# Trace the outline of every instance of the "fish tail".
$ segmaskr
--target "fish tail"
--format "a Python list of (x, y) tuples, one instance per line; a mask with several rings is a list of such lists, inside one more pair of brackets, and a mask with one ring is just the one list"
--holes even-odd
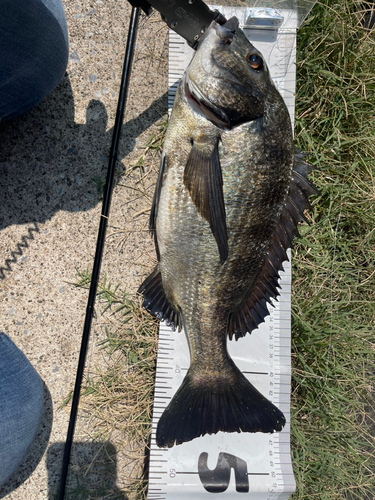
[(222, 379), (206, 384), (195, 382), (191, 370), (189, 370), (176, 394), (162, 415), (157, 426), (156, 441), (159, 447), (168, 447), (190, 441), (197, 437), (207, 434), (214, 434), (219, 431), (230, 432), (257, 432), (270, 433), (281, 430), (285, 424), (285, 418), (282, 412), (258, 391), (236, 367), (236, 382), (226, 382)]

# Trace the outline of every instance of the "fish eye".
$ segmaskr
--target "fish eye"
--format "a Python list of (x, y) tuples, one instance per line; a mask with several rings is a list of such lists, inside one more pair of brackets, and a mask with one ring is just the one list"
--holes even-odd
[(247, 58), (247, 61), (252, 69), (259, 70), (261, 70), (263, 67), (263, 61), (261, 57), (257, 54), (253, 53), (249, 53), (246, 58)]

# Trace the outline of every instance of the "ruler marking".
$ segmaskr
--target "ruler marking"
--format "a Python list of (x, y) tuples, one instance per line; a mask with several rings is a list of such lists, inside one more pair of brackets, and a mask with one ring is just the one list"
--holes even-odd
[(265, 372), (249, 371), (242, 371), (243, 374), (252, 374), (265, 375), (269, 375), (269, 372)]

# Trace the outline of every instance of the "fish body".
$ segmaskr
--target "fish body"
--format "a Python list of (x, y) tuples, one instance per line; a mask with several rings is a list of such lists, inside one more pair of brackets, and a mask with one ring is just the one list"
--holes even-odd
[[(241, 337), (255, 329), (268, 313), (267, 303), (278, 294), (278, 274), (287, 249), (306, 208), (308, 195), (315, 191), (306, 178), (308, 169), (300, 154), (295, 160), (292, 129), (286, 105), (274, 85), (262, 55), (245, 37), (235, 17), (222, 26), (212, 23), (179, 85), (164, 145), (162, 161), (149, 225), (154, 231), (159, 264), (139, 289), (144, 295), (144, 305), (151, 313), (179, 328), (184, 327), (190, 348), (191, 364), (185, 379), (159, 421), (157, 432), (157, 445), (172, 446), (208, 433), (225, 432), (279, 432), (285, 424), (285, 416), (253, 386), (238, 369), (227, 352), (227, 338)], [(294, 202), (290, 194), (294, 190)]]

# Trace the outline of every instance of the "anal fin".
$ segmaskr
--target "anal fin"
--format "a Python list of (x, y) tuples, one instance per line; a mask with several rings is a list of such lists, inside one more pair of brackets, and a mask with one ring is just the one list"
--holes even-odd
[(307, 177), (312, 167), (303, 160), (304, 153), (296, 152), (290, 187), (279, 221), (275, 228), (266, 257), (260, 270), (256, 283), (249, 294), (243, 302), (239, 310), (232, 315), (228, 328), (228, 335), (231, 340), (234, 335), (237, 340), (258, 327), (269, 313), (265, 303), (272, 304), (272, 300), (277, 300), (279, 285), (279, 271), (283, 269), (282, 265), (283, 261), (288, 260), (287, 251), (296, 235), (298, 237), (298, 223), (305, 221), (304, 211), (311, 208), (308, 197), (319, 192)]
[(142, 294), (144, 298), (143, 303), (143, 307), (149, 311), (152, 315), (161, 320), (164, 321), (175, 329), (181, 330), (182, 324), (180, 314), (171, 304), (167, 298), (163, 287), (162, 278), (158, 264), (152, 273), (147, 277), (138, 290), (138, 293)]

